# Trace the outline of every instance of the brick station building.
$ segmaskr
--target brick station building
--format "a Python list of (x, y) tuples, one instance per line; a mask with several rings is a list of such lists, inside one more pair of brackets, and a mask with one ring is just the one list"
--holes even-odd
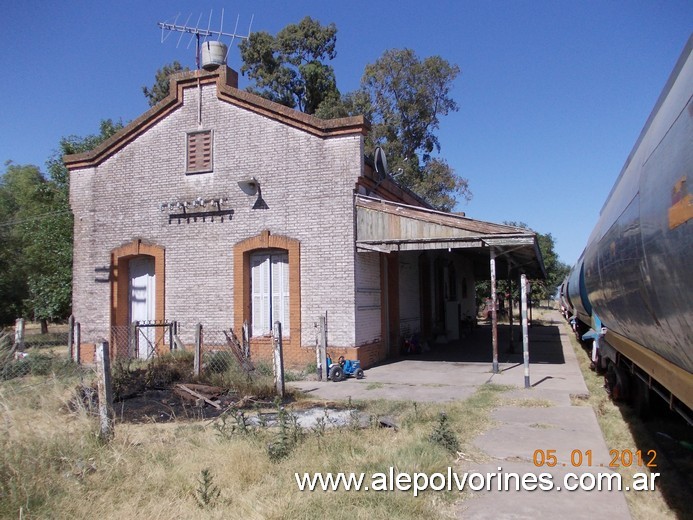
[[(178, 322), (178, 335), (185, 345), (192, 345), (195, 323), (202, 323), (207, 331), (233, 328), (238, 335), (247, 321), (252, 359), (270, 359), (272, 323), (282, 322), (285, 364), (301, 367), (315, 360), (316, 322), (327, 314), (328, 351), (361, 361), (365, 367), (398, 353), (402, 335), (417, 333), (429, 339), (458, 339), (460, 318), (476, 314), (474, 280), (489, 276), (489, 257), (503, 273), (529, 272), (540, 278), (543, 268), (533, 232), (436, 212), (388, 176), (378, 175), (364, 149), (364, 136), (370, 128), (362, 116), (324, 121), (237, 89), (237, 72), (222, 66), (214, 71), (191, 71), (173, 77), (170, 95), (91, 152), (64, 157), (70, 172), (70, 202), (74, 217), (73, 314), (81, 326), (81, 353), (88, 362), (98, 339), (113, 337), (114, 327), (128, 328), (131, 323)], [(157, 338), (156, 351), (171, 349), (167, 337)], [(116, 345), (118, 354), (148, 356), (153, 352), (133, 353)]]

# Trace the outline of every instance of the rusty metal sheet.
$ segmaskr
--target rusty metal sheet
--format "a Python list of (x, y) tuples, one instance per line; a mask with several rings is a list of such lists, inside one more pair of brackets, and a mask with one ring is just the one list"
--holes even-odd
[(387, 253), (397, 251), (419, 251), (441, 249), (474, 251), (488, 253), (490, 247), (496, 248), (500, 257), (515, 267), (527, 272), (532, 278), (543, 278), (545, 273), (535, 234), (530, 230), (476, 220), (463, 216), (357, 195), (355, 199), (356, 221), (356, 251), (361, 252), (376, 252)]

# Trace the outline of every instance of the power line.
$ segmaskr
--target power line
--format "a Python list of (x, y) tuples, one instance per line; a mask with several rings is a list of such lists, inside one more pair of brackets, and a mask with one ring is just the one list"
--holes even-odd
[(13, 220), (0, 223), (0, 227), (9, 227), (24, 223), (33, 221), (47, 219), (59, 215), (67, 214), (72, 213), (68, 210), (59, 210), (38, 215), (21, 219)]

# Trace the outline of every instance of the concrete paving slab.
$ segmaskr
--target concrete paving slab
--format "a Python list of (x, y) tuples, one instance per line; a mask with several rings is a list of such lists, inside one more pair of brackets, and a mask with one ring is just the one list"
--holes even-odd
[[(499, 374), (491, 374), (491, 336), (489, 327), (480, 327), (472, 336), (442, 347), (437, 346), (432, 352), (367, 369), (365, 380), (349, 379), (339, 383), (308, 381), (288, 383), (318, 399), (339, 400), (385, 399), (428, 402), (446, 402), (468, 398), (482, 385), (489, 382), (509, 386), (510, 390), (504, 393), (504, 406), (492, 412), (497, 425), (471, 442), (494, 461), (482, 464), (464, 463), (463, 470), (485, 473), (511, 472), (537, 475), (547, 472), (559, 487), (567, 473), (612, 475), (607, 466), (611, 459), (592, 408), (585, 406), (573, 406), (571, 396), (589, 395), (565, 325), (557, 311), (544, 324), (530, 328), (530, 388), (525, 388), (521, 341), (516, 341), (512, 352), (509, 347), (510, 332), (507, 326), (499, 329)], [(630, 517), (624, 494), (618, 491), (557, 491), (501, 491), (495, 490), (473, 492), (471, 497), (460, 504), (458, 518), (487, 519), (534, 519), (554, 516), (575, 519), (603, 517), (625, 519)], [(533, 459), (536, 450), (555, 450), (557, 464), (554, 468), (534, 466)], [(592, 467), (587, 466), (587, 451), (591, 453)]]
[(592, 408), (587, 407), (553, 406), (546, 408), (519, 408), (505, 407), (495, 410), (492, 415), (493, 419), (498, 422), (498, 426), (482, 434), (472, 443), (489, 455), (500, 460), (510, 459), (532, 461), (535, 451), (553, 449), (559, 466), (568, 467), (581, 460), (581, 466), (587, 466), (588, 450), (592, 467), (607, 467), (611, 459)]
[(554, 390), (544, 389), (537, 387), (528, 389), (522, 388), (517, 388), (504, 393), (504, 397), (511, 402), (516, 402), (517, 406), (523, 407), (527, 401), (535, 403), (545, 403), (557, 406), (571, 406), (572, 402), (570, 392), (558, 392)]
[[(602, 518), (629, 519), (630, 515), (622, 492), (594, 489), (590, 491), (582, 490), (568, 491), (564, 485), (564, 479), (570, 472), (581, 476), (585, 471), (562, 468), (554, 468), (550, 473), (554, 489), (545, 492), (538, 487), (531, 491), (521, 489), (516, 491), (514, 476), (509, 478), (509, 490), (498, 491), (497, 477), (492, 481), (494, 488), (489, 491), (472, 492), (471, 497), (462, 502), (457, 513), (458, 518), (481, 520), (535, 520), (539, 518), (562, 518), (574, 520)], [(521, 479), (523, 475), (533, 474), (538, 476), (542, 473), (549, 473), (528, 463), (514, 462), (505, 462), (501, 464), (487, 464), (465, 467), (466, 472), (486, 474), (490, 473), (517, 474)], [(571, 476), (567, 482), (572, 487), (578, 481)], [(584, 477), (587, 483), (590, 477)], [(621, 485), (628, 485), (624, 480)], [(532, 488), (531, 480), (527, 482)]]
[(476, 391), (476, 386), (470, 385), (466, 386), (444, 385), (411, 385), (391, 383), (356, 381), (346, 381), (339, 383), (310, 381), (312, 382), (291, 382), (291, 386), (304, 392), (312, 398), (327, 400), (376, 400), (380, 399), (393, 400), (427, 402), (449, 402), (466, 399)]

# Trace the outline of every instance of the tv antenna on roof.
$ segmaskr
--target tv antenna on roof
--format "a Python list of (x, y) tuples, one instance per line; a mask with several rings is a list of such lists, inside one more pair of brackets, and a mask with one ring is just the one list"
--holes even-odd
[[(254, 16), (251, 16), (247, 34), (243, 35), (237, 33), (240, 15), (237, 16), (234, 32), (230, 33), (223, 31), (224, 17), (224, 11), (222, 7), (219, 30), (211, 30), (212, 10), (210, 11), (207, 28), (199, 27), (203, 17), (201, 13), (195, 26), (189, 25), (192, 12), (188, 17), (183, 25), (178, 25), (179, 12), (173, 23), (165, 22), (157, 22), (162, 31), (161, 44), (174, 32), (180, 33), (176, 48), (180, 45), (183, 35), (187, 33), (191, 35), (187, 48), (189, 48), (192, 40), (196, 39), (196, 68), (204, 68), (208, 70), (212, 70), (226, 63), (229, 49), (236, 39), (245, 40), (249, 38)], [(220, 41), (222, 36), (232, 38), (228, 47)], [(210, 40), (215, 36), (216, 40)]]

